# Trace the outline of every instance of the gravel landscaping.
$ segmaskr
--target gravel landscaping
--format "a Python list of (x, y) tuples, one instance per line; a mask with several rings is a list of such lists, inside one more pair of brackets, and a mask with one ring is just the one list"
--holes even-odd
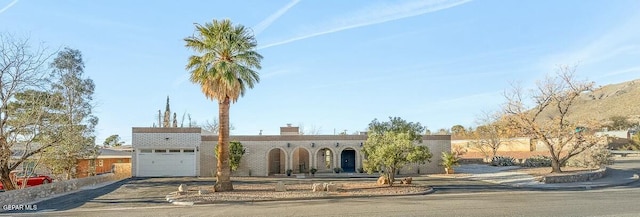
[(367, 180), (331, 181), (336, 185), (340, 186), (338, 191), (334, 192), (320, 191), (322, 192), (312, 192), (312, 185), (315, 183), (324, 183), (329, 181), (317, 180), (282, 180), (286, 187), (286, 192), (276, 192), (275, 187), (278, 181), (262, 181), (258, 182), (244, 181), (240, 178), (234, 180), (234, 191), (230, 192), (213, 192), (213, 186), (209, 185), (197, 186), (188, 186), (188, 191), (180, 193), (174, 192), (167, 196), (170, 200), (183, 202), (206, 203), (237, 202), (267, 201), (276, 200), (283, 200), (332, 198), (349, 197), (378, 196), (410, 195), (419, 194), (424, 194), (430, 191), (430, 187), (417, 184), (396, 184), (392, 187), (377, 185), (375, 180)]
[[(530, 168), (529, 168), (524, 167), (513, 170), (515, 172), (520, 172), (529, 174), (536, 177), (540, 176), (549, 175), (551, 174), (551, 170), (553, 170), (549, 167), (546, 167)], [(600, 168), (592, 168), (572, 167), (562, 167), (561, 170), (564, 171), (560, 174), (567, 174), (565, 175), (574, 174), (580, 172), (593, 171), (598, 169)]]

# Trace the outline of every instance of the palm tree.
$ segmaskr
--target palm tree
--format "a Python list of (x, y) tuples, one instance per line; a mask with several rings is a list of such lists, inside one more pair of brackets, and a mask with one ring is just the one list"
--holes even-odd
[(241, 25), (233, 25), (229, 19), (219, 21), (215, 20), (203, 25), (195, 24), (196, 31), (193, 36), (185, 38), (186, 46), (196, 52), (196, 55), (191, 55), (185, 68), (190, 71), (190, 80), (194, 83), (200, 85), (205, 97), (211, 100), (217, 100), (219, 104), (219, 126), (218, 137), (217, 160), (216, 183), (214, 187), (216, 191), (233, 191), (233, 186), (230, 179), (229, 148), (229, 113), (230, 103), (235, 103), (239, 97), (244, 95), (247, 88), (253, 88), (255, 84), (259, 82), (259, 74), (256, 70), (261, 68), (260, 62), (263, 57), (255, 51), (257, 43), (251, 30)]

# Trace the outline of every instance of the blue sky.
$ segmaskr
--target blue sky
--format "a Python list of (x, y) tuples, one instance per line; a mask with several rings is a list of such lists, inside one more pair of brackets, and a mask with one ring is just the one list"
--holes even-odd
[(289, 123), (319, 128), (324, 135), (346, 130), (350, 133), (365, 130), (368, 123), (375, 118), (386, 120), (388, 116), (399, 116), (407, 120), (420, 122), (433, 131), (457, 124), (473, 126), (478, 115), (485, 111), (497, 110), (504, 101), (502, 93), (513, 81), (529, 86), (553, 71), (558, 64), (579, 65), (577, 75), (602, 85), (640, 79), (640, 1), (630, 0), (604, 1), (544, 1), (534, 0), (512, 1), (487, 0), (397, 1), (373, 1), (369, 0), (335, 1), (290, 0), (280, 1), (160, 1), (0, 0), (0, 31), (30, 38), (33, 43), (44, 42), (52, 51), (67, 46), (83, 52), (86, 67), (85, 73), (96, 82), (96, 115), (101, 119), (97, 129), (97, 142), (101, 144), (108, 135), (118, 134), (129, 144), (131, 139), (131, 127), (146, 127), (155, 122), (158, 109), (164, 109), (166, 96), (170, 95), (172, 109), (179, 117), (188, 112), (198, 123), (217, 117), (217, 102), (207, 101), (196, 85), (189, 82), (185, 64), (192, 52), (184, 47), (184, 38), (193, 34), (195, 24), (226, 18), (252, 28), (258, 41), (259, 51), (264, 57), (260, 83), (231, 107), (231, 121), (236, 129), (231, 133), (239, 135), (279, 134), (279, 127)]

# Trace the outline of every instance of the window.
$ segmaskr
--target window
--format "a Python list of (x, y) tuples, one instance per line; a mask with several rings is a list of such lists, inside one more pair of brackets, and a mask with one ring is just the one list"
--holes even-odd
[(102, 167), (104, 164), (103, 160), (99, 160), (98, 165), (100, 167)]
[(193, 153), (195, 151), (192, 149), (185, 149), (182, 151), (186, 153), (187, 152)]
[(166, 153), (166, 150), (164, 149), (157, 149), (153, 151), (156, 153)]
[(117, 162), (118, 163), (122, 163), (124, 161), (122, 159), (118, 159)]
[(182, 151), (179, 149), (170, 149), (169, 152), (172, 153), (179, 153)]
[(35, 169), (35, 162), (31, 161), (26, 161), (22, 163), (22, 170), (27, 173), (34, 173)]
[(152, 150), (150, 149), (141, 149), (140, 152), (143, 153), (152, 153)]
[(330, 169), (331, 167), (331, 151), (329, 149), (325, 149), (325, 163), (326, 169)]

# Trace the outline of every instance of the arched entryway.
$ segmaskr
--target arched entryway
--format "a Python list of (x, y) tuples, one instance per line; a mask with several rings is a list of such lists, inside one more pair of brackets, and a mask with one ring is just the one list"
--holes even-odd
[(316, 163), (315, 167), (318, 171), (319, 172), (333, 172), (334, 162), (334, 156), (333, 158), (334, 153), (331, 149), (327, 148), (320, 148), (316, 154)]
[(349, 148), (341, 151), (341, 167), (344, 172), (355, 172), (356, 170), (356, 151), (353, 149)]
[(283, 174), (285, 173), (286, 165), (286, 156), (284, 151), (278, 148), (277, 148), (270, 150), (268, 156), (268, 175), (277, 174)]
[(292, 158), (292, 169), (294, 173), (306, 173), (309, 171), (310, 163), (309, 151), (308, 150), (304, 148), (298, 147), (293, 151)]

